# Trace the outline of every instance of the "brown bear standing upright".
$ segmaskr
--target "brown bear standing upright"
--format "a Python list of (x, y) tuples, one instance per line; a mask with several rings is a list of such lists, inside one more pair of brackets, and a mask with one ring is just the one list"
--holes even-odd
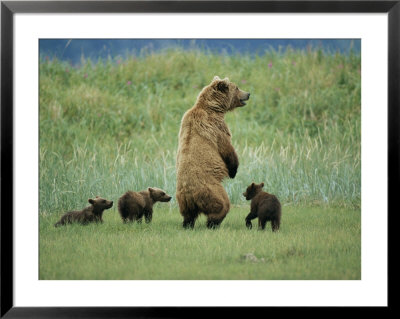
[(155, 202), (159, 201), (162, 202), (167, 202), (171, 200), (171, 196), (167, 195), (163, 190), (156, 188), (152, 188), (150, 187), (146, 190), (138, 192), (128, 191), (119, 198), (118, 205), (118, 209), (121, 217), (124, 223), (128, 221), (137, 221), (141, 224), (143, 214), (147, 223), (151, 222), (152, 218), (153, 209), (152, 208)]
[(177, 167), (177, 185), (176, 196), (183, 219), (183, 228), (193, 228), (197, 217), (201, 213), (207, 214), (207, 228), (218, 227), (229, 211), (230, 205), (228, 196), (221, 183), (225, 177), (235, 178), (238, 166), (238, 157), (231, 143), (231, 133), (224, 119), (225, 113), (234, 109), (246, 105), (245, 101), (249, 99), (250, 94), (241, 90), (227, 78), (222, 80), (216, 76), (210, 84), (202, 89), (194, 106), (185, 113), (182, 119), (180, 128), (176, 167)]
[(251, 210), (246, 219), (246, 226), (251, 230), (252, 226), (251, 220), (258, 217), (258, 222), (259, 228), (264, 230), (266, 225), (267, 221), (271, 221), (272, 232), (279, 230), (281, 217), (281, 205), (279, 201), (276, 196), (263, 191), (261, 190), (265, 183), (258, 184), (252, 183), (246, 190), (243, 194), (246, 198), (246, 200), (251, 200)]
[(87, 207), (80, 211), (73, 211), (65, 213), (61, 218), (54, 226), (56, 227), (67, 224), (76, 222), (85, 225), (91, 222), (103, 222), (102, 216), (105, 209), (111, 208), (113, 204), (113, 201), (109, 201), (96, 195), (96, 199), (89, 199), (88, 201), (91, 205)]

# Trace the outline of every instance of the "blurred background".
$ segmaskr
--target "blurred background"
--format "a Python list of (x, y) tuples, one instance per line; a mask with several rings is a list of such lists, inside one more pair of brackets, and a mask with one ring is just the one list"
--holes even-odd
[(263, 55), (267, 51), (271, 50), (280, 51), (290, 48), (295, 49), (321, 49), (327, 53), (342, 53), (347, 54), (351, 52), (360, 53), (361, 47), (361, 41), (357, 39), (161, 39), (89, 39), (40, 39), (40, 54), (53, 58), (69, 61), (75, 64), (80, 62), (82, 57), (89, 58), (95, 60), (99, 59), (113, 58), (118, 56), (126, 58), (134, 54), (147, 54), (152, 53), (170, 48), (180, 47), (186, 50), (206, 50), (215, 54), (238, 54)]

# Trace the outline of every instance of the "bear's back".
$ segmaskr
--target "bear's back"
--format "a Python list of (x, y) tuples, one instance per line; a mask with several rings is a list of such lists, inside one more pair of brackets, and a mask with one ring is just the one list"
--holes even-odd
[(94, 207), (90, 206), (89, 206), (79, 211), (70, 211), (63, 215), (61, 219), (62, 222), (69, 223), (75, 222), (84, 223), (89, 221), (93, 221), (95, 216), (94, 216), (92, 211)]
[(146, 201), (143, 195), (139, 192), (128, 191), (123, 195), (121, 196), (118, 202), (119, 209), (123, 209), (124, 207), (128, 207), (136, 209), (142, 209), (146, 206)]
[(280, 215), (281, 213), (281, 205), (278, 199), (275, 195), (267, 193), (268, 192), (261, 191), (260, 193), (255, 196), (252, 200), (251, 204), (253, 207), (253, 205), (257, 206), (257, 211), (259, 216), (261, 215), (265, 215), (265, 214), (271, 217)]

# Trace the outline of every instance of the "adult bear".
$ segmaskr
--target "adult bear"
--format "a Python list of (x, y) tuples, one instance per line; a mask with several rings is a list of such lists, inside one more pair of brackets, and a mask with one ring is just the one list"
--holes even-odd
[(222, 180), (226, 177), (234, 178), (239, 164), (237, 155), (231, 143), (231, 133), (224, 119), (225, 113), (239, 107), (246, 105), (245, 101), (249, 99), (250, 94), (241, 90), (227, 78), (221, 80), (217, 75), (210, 84), (202, 89), (194, 106), (185, 113), (182, 119), (180, 128), (176, 167), (177, 167), (177, 185), (176, 196), (179, 206), (180, 212), (183, 217), (183, 228), (193, 228), (197, 217), (201, 213), (207, 214), (207, 228), (213, 228), (218, 227), (229, 211), (230, 205), (228, 196), (222, 185)]

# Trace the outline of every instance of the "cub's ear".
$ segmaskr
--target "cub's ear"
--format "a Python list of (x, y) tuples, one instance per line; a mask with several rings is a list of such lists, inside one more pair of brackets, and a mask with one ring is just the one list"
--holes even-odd
[(255, 184), (253, 181), (252, 184), (250, 185), (252, 188), (256, 185)]
[(94, 204), (96, 202), (92, 199), (88, 199), (88, 201), (90, 204)]
[(148, 190), (149, 192), (153, 192), (155, 190), (153, 188), (149, 187)]
[(220, 81), (221, 79), (220, 80), (219, 76), (214, 76), (213, 81)]
[(263, 181), (260, 185), (262, 188), (264, 185)]

